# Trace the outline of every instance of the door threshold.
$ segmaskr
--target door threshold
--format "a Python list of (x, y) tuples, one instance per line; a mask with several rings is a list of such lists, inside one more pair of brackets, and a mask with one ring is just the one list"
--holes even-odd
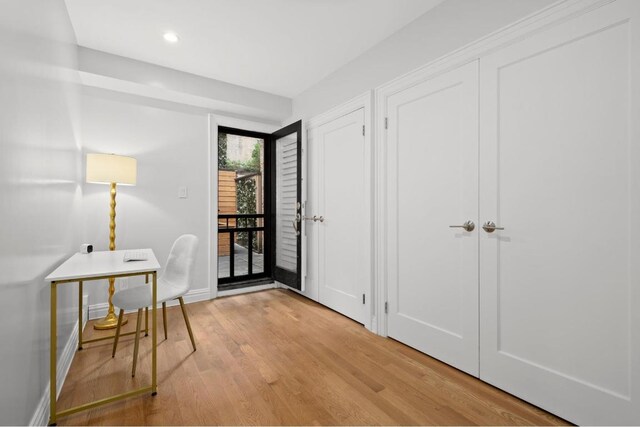
[(219, 297), (259, 291), (262, 290), (276, 288), (277, 286), (273, 279), (269, 278), (264, 278), (223, 285), (218, 287), (218, 295)]

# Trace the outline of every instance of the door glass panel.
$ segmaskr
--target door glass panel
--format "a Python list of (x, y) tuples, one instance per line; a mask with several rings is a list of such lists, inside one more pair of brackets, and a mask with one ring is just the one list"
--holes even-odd
[(297, 135), (294, 133), (276, 140), (276, 212), (276, 266), (291, 272), (297, 273), (297, 234), (294, 225), (299, 226), (297, 219)]

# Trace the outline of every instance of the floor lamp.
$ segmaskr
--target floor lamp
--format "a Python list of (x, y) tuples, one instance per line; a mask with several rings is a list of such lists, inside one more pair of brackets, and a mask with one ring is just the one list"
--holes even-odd
[[(116, 212), (116, 185), (135, 185), (137, 174), (137, 163), (135, 158), (110, 154), (87, 154), (86, 163), (86, 182), (91, 183), (110, 184), (110, 195), (109, 250), (115, 250), (115, 230), (116, 226), (115, 222)], [(115, 291), (115, 278), (109, 278), (108, 313), (104, 318), (94, 323), (94, 329), (102, 330), (116, 328), (118, 321), (112, 302), (112, 298)], [(126, 319), (124, 319), (122, 324), (126, 324)]]

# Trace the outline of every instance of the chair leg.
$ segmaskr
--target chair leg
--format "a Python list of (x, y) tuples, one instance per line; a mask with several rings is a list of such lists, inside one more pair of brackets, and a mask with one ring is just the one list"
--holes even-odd
[(184, 303), (183, 298), (179, 296), (178, 300), (179, 300), (183, 315), (188, 331), (194, 351), (196, 351), (196, 346), (194, 337), (189, 320)]
[(165, 339), (166, 341), (168, 337), (167, 334), (167, 323), (166, 306), (166, 302), (163, 302), (162, 305), (163, 322), (163, 326), (164, 330)]
[(135, 377), (136, 368), (138, 355), (140, 335), (141, 325), (142, 312), (142, 308), (139, 308), (137, 315), (137, 324), (136, 329), (134, 349), (133, 362), (132, 373), (132, 377)]
[(120, 309), (119, 313), (117, 326), (115, 336), (112, 353), (112, 358), (114, 358), (116, 353), (117, 345), (119, 340), (122, 322), (123, 320), (124, 310)]

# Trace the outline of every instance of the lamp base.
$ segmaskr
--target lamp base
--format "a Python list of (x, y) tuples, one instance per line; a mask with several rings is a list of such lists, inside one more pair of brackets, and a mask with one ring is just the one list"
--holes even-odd
[[(115, 329), (117, 326), (118, 320), (117, 316), (113, 313), (108, 313), (104, 318), (99, 320), (95, 322), (93, 326), (95, 330), (102, 330)], [(125, 325), (127, 323), (127, 319), (123, 317), (122, 325)]]

